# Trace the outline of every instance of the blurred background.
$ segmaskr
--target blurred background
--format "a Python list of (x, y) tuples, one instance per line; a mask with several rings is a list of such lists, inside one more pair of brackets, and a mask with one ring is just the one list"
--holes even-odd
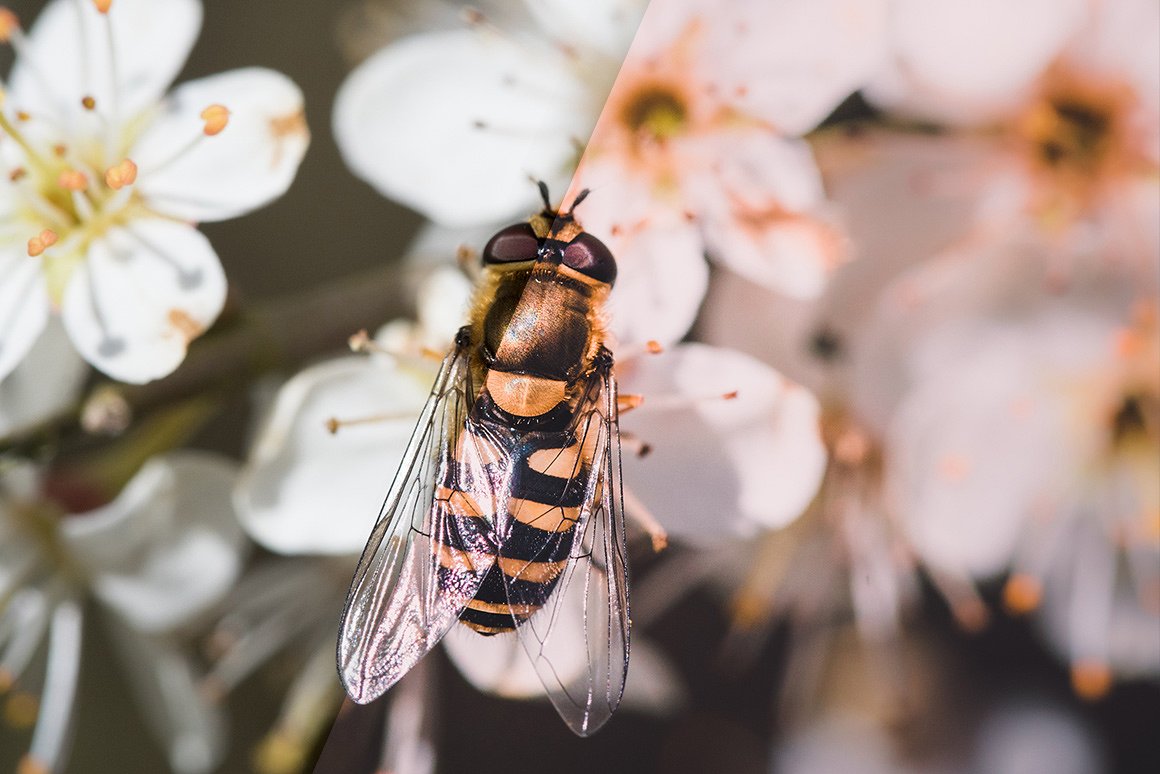
[[(938, 772), (1140, 772), (1160, 770), (1160, 653), (1143, 652), (1130, 670), (1094, 687), (1077, 676), (1074, 655), (1037, 615), (1042, 588), (1022, 607), (1017, 601), (1019, 560), (950, 578), (936, 569), (949, 544), (988, 539), (947, 519), (942, 544), (875, 505), (882, 458), (913, 467), (942, 449), (932, 437), (958, 428), (931, 424), (890, 425), (890, 380), (922, 358), (898, 352), (930, 348), (952, 361), (976, 356), (977, 349), (948, 350), (957, 329), (985, 350), (989, 333), (962, 322), (1011, 321), (1044, 302), (1019, 296), (1019, 287), (1053, 278), (1060, 264), (1006, 274), (1011, 254), (1040, 247), (980, 246), (968, 233), (1024, 233), (1014, 226), (978, 226), (980, 215), (1006, 207), (1013, 186), (997, 186), (984, 206), (971, 182), (1015, 154), (998, 118), (976, 123), (899, 98), (901, 77), (879, 79), (870, 93), (851, 75), (813, 120), (777, 122), (776, 132), (810, 144), (825, 194), (797, 207), (825, 235), (805, 251), (827, 267), (824, 292), (777, 292), (738, 262), (715, 255), (693, 327), (664, 343), (699, 341), (744, 353), (816, 394), (816, 434), (830, 465), (748, 470), (757, 498), (794, 477), (818, 480), (792, 517), (748, 520), (720, 541), (675, 526), (698, 515), (675, 516), (669, 549), (657, 555), (640, 529), (629, 529), (633, 587), (642, 687), (598, 735), (574, 738), (546, 701), (503, 699), (474, 687), (440, 647), (425, 662), (421, 712), (431, 740), (438, 772)], [(277, 201), (241, 218), (200, 226), (220, 256), (231, 287), (224, 323), (247, 308), (291, 298), (354, 277), (384, 292), (360, 328), (415, 316), (421, 270), (403, 258), (429, 217), (383, 196), (344, 163), (331, 128), (335, 96), (344, 79), (378, 47), (428, 24), (467, 25), (461, 8), (430, 17), (384, 0), (205, 0), (203, 31), (177, 82), (239, 67), (264, 66), (285, 73), (302, 88), (312, 140), (292, 187)], [(100, 626), (87, 626), (70, 750), (61, 772), (162, 772), (171, 765), (126, 684), (125, 669)], [(270, 752), (269, 735), (283, 716), (287, 689), (305, 668), (301, 647), (271, 653), (231, 691), (214, 698), (226, 712), (228, 748), (216, 772), (307, 772), (323, 749), (336, 705), (319, 703), (299, 755)], [(348, 330), (328, 331), (294, 362), (237, 384), (186, 445), (246, 460), (260, 419), (281, 382), (300, 367), (342, 352)], [(324, 771), (373, 771), (378, 762), (394, 691), (381, 702), (344, 713)], [(1084, 310), (1115, 305), (1128, 325), (1135, 300), (1125, 284), (1150, 301), (1159, 257), (1147, 243), (1140, 275), (1104, 281), (1097, 272), (1076, 268), (1070, 286), (1117, 286)], [(257, 544), (247, 559), (250, 570), (301, 566), (344, 585), (345, 558), (284, 557)], [(31, 733), (9, 701), (0, 730), (0, 770), (40, 771), (23, 764)], [(908, 34), (897, 20), (909, 6), (850, 2), (885, 49)], [(875, 590), (877, 560), (896, 566), (897, 589), (878, 603), (896, 608), (875, 618), (855, 599), (860, 580)], [(206, 669), (214, 660), (212, 628), (231, 609), (229, 597), (188, 632), (188, 642)], [(840, 513), (851, 496), (890, 527), (863, 540)], [(1156, 456), (1155, 417), (1147, 390), (1123, 422), (1143, 428), (1147, 455)], [(744, 453), (692, 440), (670, 452), (695, 469), (705, 457)], [(913, 317), (885, 314), (907, 288), (931, 293)], [(1142, 595), (1141, 650), (1154, 648), (1155, 600)], [(1042, 243), (1063, 256), (1080, 238), (1061, 230)], [(1139, 217), (1155, 239), (1160, 219), (1148, 193)], [(959, 252), (944, 274), (903, 273)], [(1156, 583), (1160, 556), (1148, 542), (1141, 573)], [(971, 448), (1016, 448), (1019, 442), (997, 432)], [(933, 413), (945, 417), (964, 404), (947, 388)], [(44, 3), (7, 3), (27, 26)], [(711, 489), (699, 493), (728, 511), (737, 495)], [(1160, 185), (1153, 158), (1135, 170), (1149, 187)], [(395, 463), (368, 461), (386, 489)], [(310, 610), (310, 615), (337, 625), (341, 609)], [(984, 270), (957, 273), (974, 249)], [(655, 466), (636, 477), (650, 485), (667, 474)], [(947, 323), (945, 312), (964, 296), (962, 316)], [(443, 264), (454, 266), (456, 237), (449, 237)], [(951, 334), (916, 342), (923, 327)], [(698, 252), (723, 252), (724, 235)], [(996, 285), (1002, 300), (974, 298)], [(986, 510), (993, 502), (981, 496), (970, 505)], [(649, 501), (662, 524), (671, 515)], [(476, 223), (486, 232), (502, 215)], [(489, 16), (501, 27), (507, 8)], [(883, 452), (881, 437), (900, 444)]]

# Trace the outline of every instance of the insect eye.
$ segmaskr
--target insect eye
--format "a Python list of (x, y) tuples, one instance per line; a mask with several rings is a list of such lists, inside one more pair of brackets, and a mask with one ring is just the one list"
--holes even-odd
[(616, 262), (610, 251), (599, 239), (585, 232), (578, 236), (563, 249), (563, 264), (592, 278), (610, 285), (614, 282), (617, 272)]
[(508, 263), (536, 260), (539, 242), (530, 224), (525, 222), (503, 228), (490, 239), (483, 250), (483, 262), (487, 264)]

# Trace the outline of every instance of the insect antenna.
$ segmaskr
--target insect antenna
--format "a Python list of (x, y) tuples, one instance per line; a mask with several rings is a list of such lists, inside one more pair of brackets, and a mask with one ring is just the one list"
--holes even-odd
[(565, 216), (571, 218), (575, 210), (588, 196), (591, 192), (591, 189), (585, 188), (580, 191), (574, 199), (570, 207)]
[(536, 181), (546, 212), (555, 212), (551, 205), (549, 189), (546, 183), (542, 180), (538, 180)]

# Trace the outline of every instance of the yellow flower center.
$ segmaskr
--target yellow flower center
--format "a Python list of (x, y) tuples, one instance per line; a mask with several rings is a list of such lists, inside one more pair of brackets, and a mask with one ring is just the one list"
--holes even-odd
[(672, 88), (662, 85), (653, 84), (639, 89), (624, 105), (621, 116), (624, 125), (636, 136), (659, 142), (672, 138), (685, 130), (688, 113), (687, 106), (682, 98)]

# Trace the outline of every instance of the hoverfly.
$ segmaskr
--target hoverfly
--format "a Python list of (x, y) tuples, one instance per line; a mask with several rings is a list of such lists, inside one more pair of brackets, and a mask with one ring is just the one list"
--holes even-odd
[[(580, 192), (567, 213), (554, 212), (541, 182), (544, 210), (527, 221), (501, 229), (488, 241), (470, 315), (443, 364), (355, 572), (344, 609), (337, 653), (342, 683), (353, 700), (364, 704), (385, 693), (458, 622), (485, 636), (515, 631), (557, 710), (573, 732), (585, 737), (606, 723), (620, 701), (627, 673), (630, 627), (620, 465), (617, 393), (612, 354), (605, 346), (601, 310), (616, 276), (616, 263), (607, 246), (581, 228), (571, 213), (588, 192)], [(578, 650), (586, 654), (586, 666), (578, 680), (561, 679), (561, 662)], [(572, 608), (583, 611), (582, 626), (554, 625)]]

